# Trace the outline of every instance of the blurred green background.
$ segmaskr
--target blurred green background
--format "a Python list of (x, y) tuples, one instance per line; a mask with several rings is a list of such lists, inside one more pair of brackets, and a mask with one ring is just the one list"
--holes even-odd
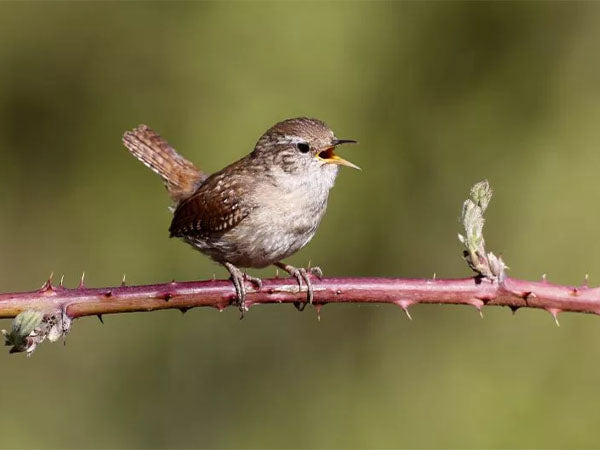
[[(329, 210), (313, 242), (289, 261), (301, 266), (311, 260), (333, 276), (468, 277), (457, 238), (459, 209), (472, 183), (487, 177), (497, 192), (486, 217), (488, 248), (503, 255), (515, 277), (537, 279), (545, 271), (551, 281), (576, 285), (589, 273), (592, 285), (600, 282), (599, 200), (600, 132), (600, 5), (596, 3), (131, 3), (1, 3), (0, 8), (0, 269), (1, 291), (32, 290), (53, 271), (73, 287), (84, 269), (90, 286), (117, 285), (124, 271), (132, 284), (225, 277), (226, 272), (181, 242), (168, 239), (169, 200), (159, 179), (126, 152), (119, 141), (124, 130), (146, 122), (206, 171), (215, 171), (251, 150), (260, 133), (280, 119), (307, 114), (325, 120), (340, 137), (359, 139), (360, 145), (343, 152), (364, 171), (343, 170), (331, 195)], [(45, 344), (30, 359), (2, 352), (0, 446), (51, 448), (280, 447), (463, 447), (600, 447), (600, 317), (564, 313), (559, 329), (546, 312), (485, 308), (483, 321), (473, 308), (418, 305), (412, 309), (412, 323), (399, 308), (385, 306), (329, 305), (318, 323), (313, 309), (300, 314), (291, 307), (256, 307), (240, 322), (236, 310), (195, 309), (183, 316), (178, 311), (107, 316), (103, 327), (94, 317), (77, 320), (65, 346)]]

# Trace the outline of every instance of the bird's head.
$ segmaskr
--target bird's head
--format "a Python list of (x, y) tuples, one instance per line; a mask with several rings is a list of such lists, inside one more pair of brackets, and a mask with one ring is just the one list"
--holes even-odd
[(358, 166), (338, 156), (335, 151), (339, 145), (347, 143), (357, 143), (353, 140), (343, 139), (337, 139), (332, 130), (324, 123), (318, 119), (304, 118), (294, 118), (285, 120), (276, 124), (264, 133), (258, 141), (253, 152), (254, 156), (265, 160), (271, 165), (280, 169), (287, 173), (299, 175), (307, 175), (311, 177), (318, 177), (322, 176), (335, 177), (339, 166), (346, 166), (361, 170)]

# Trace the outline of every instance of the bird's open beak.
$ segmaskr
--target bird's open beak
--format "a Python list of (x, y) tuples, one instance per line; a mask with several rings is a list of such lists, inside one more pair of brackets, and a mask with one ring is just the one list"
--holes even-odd
[(349, 140), (337, 139), (333, 141), (332, 145), (318, 152), (316, 156), (323, 161), (327, 163), (332, 164), (347, 166), (361, 171), (360, 167), (359, 167), (335, 154), (334, 149), (335, 151), (336, 146), (347, 143), (358, 143), (354, 140)]

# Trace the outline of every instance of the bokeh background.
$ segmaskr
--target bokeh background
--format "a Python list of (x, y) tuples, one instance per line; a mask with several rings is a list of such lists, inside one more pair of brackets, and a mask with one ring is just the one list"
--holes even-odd
[[(591, 283), (600, 283), (600, 57), (600, 5), (596, 3), (83, 3), (1, 3), (0, 8), (0, 290), (34, 290), (53, 271), (73, 287), (85, 269), (89, 286), (117, 285), (124, 271), (132, 284), (226, 276), (226, 272), (181, 242), (168, 239), (169, 200), (158, 178), (126, 153), (120, 142), (122, 131), (147, 122), (208, 173), (248, 153), (261, 133), (278, 120), (303, 114), (324, 119), (340, 137), (358, 139), (360, 144), (343, 152), (364, 171), (343, 170), (331, 195), (329, 210), (313, 242), (289, 261), (301, 266), (311, 260), (333, 276), (468, 277), (457, 238), (459, 209), (472, 183), (487, 177), (497, 192), (487, 213), (486, 237), (490, 249), (503, 255), (515, 277), (537, 279), (545, 272), (551, 281), (577, 285), (589, 272)], [(9, 448), (344, 447), (485, 448), (600, 447), (600, 317), (564, 313), (559, 329), (546, 312), (485, 308), (483, 321), (473, 308), (417, 305), (410, 323), (398, 307), (337, 305), (325, 307), (319, 323), (312, 309), (300, 314), (291, 307), (256, 307), (240, 322), (234, 309), (219, 313), (212, 309), (106, 316), (104, 327), (94, 317), (76, 321), (66, 344), (43, 344), (31, 358), (0, 352), (0, 446)]]

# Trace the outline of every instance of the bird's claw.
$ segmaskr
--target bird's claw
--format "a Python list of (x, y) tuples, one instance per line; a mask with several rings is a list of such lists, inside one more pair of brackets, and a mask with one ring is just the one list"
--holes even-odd
[(245, 272), (243, 276), (244, 280), (248, 281), (254, 285), (259, 292), (262, 288), (262, 281), (260, 278), (251, 276), (246, 273)]
[(247, 308), (245, 304), (246, 291), (244, 283), (244, 279), (243, 275), (232, 272), (230, 278), (234, 286), (236, 293), (236, 303), (240, 311), (241, 315), (240, 320), (244, 317)]
[(309, 273), (315, 276), (320, 279), (322, 279), (323, 275), (323, 272), (321, 268), (317, 266), (316, 266), (308, 269)]
[(236, 293), (236, 303), (240, 311), (241, 315), (240, 319), (244, 318), (245, 313), (248, 309), (246, 305), (246, 290), (245, 281), (248, 281), (254, 285), (259, 292), (262, 287), (262, 281), (260, 278), (251, 276), (243, 272), (234, 265), (229, 263), (224, 264), (230, 273), (230, 278), (234, 286)]
[(299, 292), (302, 292), (302, 283), (305, 282), (307, 289), (307, 302), (294, 302), (294, 306), (300, 311), (304, 310), (306, 304), (313, 304), (314, 292), (310, 277), (313, 275), (321, 279), (323, 274), (322, 270), (318, 267), (314, 267), (306, 269), (304, 268), (298, 268), (282, 263), (275, 264), (287, 272), (296, 279), (299, 287)]

